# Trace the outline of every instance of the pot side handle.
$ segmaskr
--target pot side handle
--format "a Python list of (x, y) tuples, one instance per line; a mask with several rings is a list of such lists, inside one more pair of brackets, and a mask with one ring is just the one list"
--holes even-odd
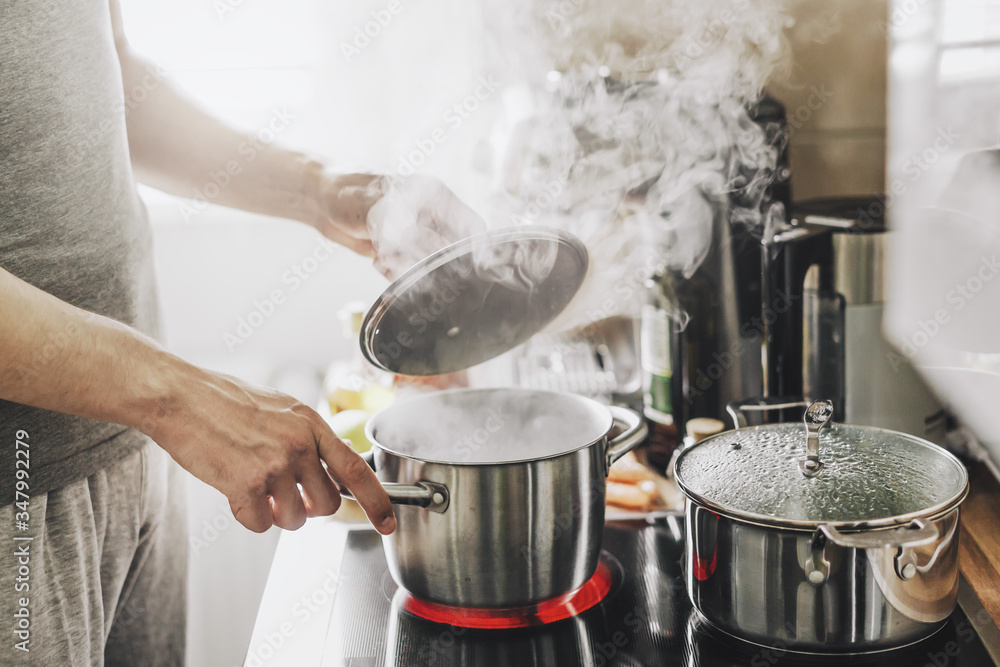
[[(382, 485), (392, 504), (416, 506), (438, 513), (444, 513), (448, 508), (450, 501), (450, 495), (446, 486), (435, 482), (423, 481), (414, 484), (394, 483), (383, 483)], [(374, 453), (370, 450), (361, 454), (366, 463), (375, 471)], [(341, 487), (341, 497), (356, 500), (348, 489)]]
[(625, 430), (609, 442), (606, 454), (606, 465), (605, 474), (607, 475), (612, 464), (646, 439), (648, 432), (648, 428), (644, 420), (636, 413), (629, 409), (617, 406), (607, 406), (615, 422), (623, 425)]
[(913, 547), (926, 545), (935, 541), (940, 537), (938, 528), (934, 524), (921, 519), (916, 519), (906, 526), (889, 530), (879, 530), (854, 533), (843, 533), (831, 525), (823, 524), (818, 527), (816, 531), (822, 531), (826, 539), (841, 547), (864, 549), (892, 547)]
[(915, 519), (906, 526), (888, 530), (881, 530), (852, 533), (844, 533), (829, 524), (822, 524), (816, 528), (811, 543), (810, 553), (804, 568), (808, 580), (815, 585), (823, 585), (829, 576), (830, 563), (826, 553), (826, 544), (832, 543), (843, 548), (868, 549), (893, 548), (897, 550), (894, 560), (894, 568), (898, 577), (905, 581), (913, 578), (917, 572), (915, 558), (912, 548), (933, 543), (941, 537), (940, 529), (936, 524), (920, 519)]

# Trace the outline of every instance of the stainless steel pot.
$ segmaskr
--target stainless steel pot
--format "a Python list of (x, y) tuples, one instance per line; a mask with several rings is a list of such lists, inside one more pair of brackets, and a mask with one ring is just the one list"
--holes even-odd
[[(373, 446), (370, 461), (396, 507), (397, 530), (383, 539), (389, 569), (396, 583), (422, 599), (463, 607), (511, 607), (550, 599), (578, 588), (592, 576), (598, 563), (604, 518), (606, 477), (610, 464), (642, 441), (647, 431), (643, 421), (631, 410), (606, 406), (581, 396), (520, 389), (467, 389), (430, 394), (393, 405), (372, 417), (366, 431)], [(616, 423), (624, 430), (616, 437), (608, 437)]]
[(937, 631), (953, 610), (957, 599), (959, 506), (969, 490), (965, 467), (947, 451), (915, 437), (875, 428), (837, 425), (820, 435), (825, 420), (807, 420), (806, 428), (792, 423), (736, 429), (705, 440), (679, 454), (674, 469), (677, 482), (687, 498), (687, 587), (694, 607), (719, 629), (752, 642), (799, 652), (866, 652), (893, 648), (915, 642)]

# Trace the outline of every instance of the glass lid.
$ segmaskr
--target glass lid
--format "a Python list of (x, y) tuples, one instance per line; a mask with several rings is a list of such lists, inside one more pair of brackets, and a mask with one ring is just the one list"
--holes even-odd
[(588, 254), (582, 242), (565, 232), (544, 227), (528, 225), (486, 233), (460, 241), (422, 260), (390, 285), (367, 313), (361, 331), (361, 347), (367, 359), (384, 370), (411, 376), (437, 375), (466, 369), (515, 348), (550, 323), (568, 304), (582, 284), (588, 268)]
[(700, 442), (680, 454), (675, 465), (675, 478), (684, 492), (713, 509), (759, 522), (797, 527), (822, 523), (892, 525), (910, 520), (913, 515), (930, 515), (962, 500), (967, 490), (967, 471), (955, 457), (938, 446), (915, 437), (878, 428), (836, 424), (818, 431), (818, 451), (815, 464), (807, 446), (807, 428), (803, 424), (787, 423), (731, 430)]

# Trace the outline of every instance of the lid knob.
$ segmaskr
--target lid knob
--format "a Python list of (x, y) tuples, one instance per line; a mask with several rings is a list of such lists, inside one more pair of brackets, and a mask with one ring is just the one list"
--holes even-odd
[(807, 445), (806, 458), (799, 462), (799, 467), (803, 475), (807, 477), (813, 477), (820, 471), (823, 465), (819, 458), (819, 434), (823, 427), (827, 425), (833, 416), (833, 404), (830, 400), (813, 401), (805, 411), (803, 420), (807, 430)]

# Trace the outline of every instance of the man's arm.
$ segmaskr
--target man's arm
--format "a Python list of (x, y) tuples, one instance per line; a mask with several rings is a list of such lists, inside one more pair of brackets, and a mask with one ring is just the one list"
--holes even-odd
[[(211, 203), (317, 225), (333, 213), (354, 218), (335, 228), (322, 230), (335, 241), (364, 256), (375, 256), (365, 219), (368, 209), (384, 193), (385, 185), (378, 176), (357, 174), (333, 177), (326, 172), (322, 163), (302, 153), (284, 149), (277, 145), (248, 142), (249, 138), (206, 113), (172, 87), (151, 64), (132, 52), (124, 33), (118, 0), (109, 0), (116, 46), (122, 69), (128, 137), (133, 167), (139, 180), (168, 193), (189, 197), (213, 181), (212, 174), (224, 173), (230, 179)], [(332, 196), (342, 210), (330, 211), (325, 202)], [(132, 102), (135, 91), (142, 91), (142, 100)]]
[[(0, 359), (0, 399), (134, 427), (148, 435), (190, 472), (227, 495), (236, 518), (249, 529), (260, 532), (274, 524), (294, 530), (309, 516), (332, 514), (340, 504), (340, 495), (319, 460), (324, 460), (332, 476), (353, 491), (375, 527), (387, 534), (396, 526), (390, 502), (374, 474), (358, 454), (337, 437), (314, 411), (288, 396), (198, 368), (165, 351), (160, 345), (121, 323), (73, 307), (0, 269), (0, 339), (4, 355)], [(31, 366), (32, 353), (41, 339), (61, 341), (58, 351), (41, 370)]]
[[(169, 193), (189, 197), (214, 182), (212, 175), (222, 173), (231, 179), (212, 201), (216, 204), (308, 223), (330, 239), (363, 256), (374, 257), (376, 267), (391, 279), (421, 258), (454, 241), (485, 230), (483, 220), (438, 180), (421, 174), (395, 180), (376, 174), (334, 174), (318, 161), (296, 151), (287, 150), (275, 145), (248, 145), (248, 138), (200, 110), (157, 74), (155, 68), (132, 52), (124, 34), (118, 0), (109, 0), (115, 38), (122, 69), (129, 145), (133, 167), (139, 180)], [(140, 89), (143, 94), (142, 101), (131, 102)]]

